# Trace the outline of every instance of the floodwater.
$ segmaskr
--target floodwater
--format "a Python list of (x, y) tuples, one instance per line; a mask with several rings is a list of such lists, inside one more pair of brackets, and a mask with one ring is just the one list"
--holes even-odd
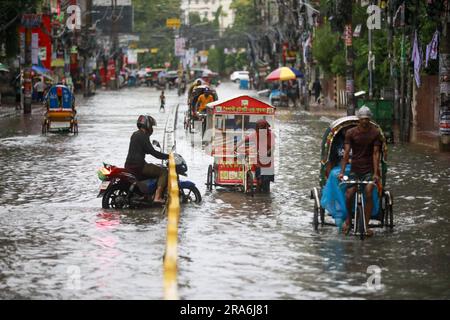
[[(390, 145), (387, 187), (394, 196), (394, 231), (375, 229), (375, 237), (361, 241), (355, 237), (339, 235), (335, 227), (324, 227), (315, 232), (312, 227), (313, 203), (309, 196), (311, 189), (319, 184), (320, 142), (324, 131), (331, 119), (296, 109), (279, 108), (274, 130), (277, 136), (276, 175), (271, 194), (249, 197), (240, 192), (218, 188), (208, 193), (205, 187), (207, 168), (212, 161), (199, 144), (191, 145), (191, 135), (183, 131), (184, 97), (179, 98), (174, 91), (166, 92), (166, 113), (159, 113), (159, 91), (142, 87), (112, 92), (98, 91), (97, 96), (78, 102), (79, 132), (77, 136), (61, 134), (40, 135), (42, 112), (36, 111), (30, 116), (0, 119), (0, 299), (163, 299), (163, 259), (167, 221), (160, 209), (124, 210), (104, 210), (97, 195), (100, 182), (95, 172), (105, 162), (122, 166), (127, 155), (129, 139), (139, 113), (151, 113), (159, 122), (154, 137), (162, 142), (165, 122), (172, 109), (180, 102), (176, 135), (176, 151), (186, 159), (188, 166), (188, 179), (196, 183), (203, 196), (202, 204), (183, 206), (179, 227), (178, 260), (179, 298), (186, 299), (450, 299), (450, 293), (450, 177), (450, 157), (426, 148), (409, 145)], [(225, 83), (218, 88), (219, 98), (240, 93), (236, 85)]]

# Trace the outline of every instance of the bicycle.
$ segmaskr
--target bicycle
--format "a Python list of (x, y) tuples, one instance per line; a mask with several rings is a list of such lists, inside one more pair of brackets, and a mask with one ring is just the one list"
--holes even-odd
[[(353, 227), (354, 234), (359, 236), (361, 240), (364, 240), (366, 233), (367, 229), (365, 221), (365, 208), (364, 210), (365, 205), (364, 200), (365, 186), (371, 184), (375, 185), (375, 181), (363, 181), (358, 179), (354, 180), (349, 180), (348, 176), (344, 176), (342, 181), (338, 184), (341, 186), (343, 184), (354, 185), (358, 185), (354, 197), (354, 214), (355, 214)], [(347, 214), (352, 214), (351, 212)]]

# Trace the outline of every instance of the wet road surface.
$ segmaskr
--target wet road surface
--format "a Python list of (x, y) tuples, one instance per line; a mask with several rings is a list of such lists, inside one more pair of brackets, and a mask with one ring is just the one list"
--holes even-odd
[[(176, 135), (178, 152), (186, 159), (188, 166), (188, 179), (196, 183), (203, 196), (202, 204), (185, 206), (180, 219), (178, 272), (179, 294), (182, 299), (375, 299), (450, 299), (450, 246), (449, 231), (450, 157), (427, 149), (406, 145), (390, 145), (387, 188), (394, 194), (395, 231), (377, 230), (373, 238), (363, 241), (338, 234), (336, 228), (326, 227), (314, 233), (311, 222), (313, 203), (309, 198), (310, 189), (319, 185), (320, 140), (330, 119), (296, 109), (278, 109), (275, 130), (277, 136), (276, 175), (271, 194), (250, 197), (238, 192), (220, 189), (207, 192), (205, 187), (207, 168), (212, 162), (200, 145), (191, 146), (191, 135), (183, 131), (184, 98), (179, 98), (174, 91), (166, 92), (166, 113), (159, 113), (159, 92), (145, 87), (111, 92), (100, 92), (94, 97), (79, 102), (79, 136), (56, 134), (40, 135), (42, 114), (34, 112), (31, 116), (0, 119), (0, 161), (2, 169), (0, 187), (0, 299), (163, 299), (162, 262), (165, 245), (166, 220), (160, 209), (128, 210), (103, 210), (97, 196), (99, 183), (95, 172), (105, 162), (122, 166), (126, 157), (130, 135), (135, 129), (135, 121), (140, 113), (149, 113), (157, 118), (158, 124), (154, 137), (162, 142), (165, 121), (172, 108), (180, 103)], [(381, 269), (380, 287), (374, 290), (365, 285), (371, 274), (366, 271), (370, 265)], [(241, 93), (234, 84), (224, 84), (218, 88), (219, 98)]]

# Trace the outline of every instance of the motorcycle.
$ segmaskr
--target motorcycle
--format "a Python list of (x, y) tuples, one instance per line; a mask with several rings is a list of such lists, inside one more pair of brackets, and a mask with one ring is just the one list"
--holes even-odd
[[(135, 175), (123, 168), (108, 164), (103, 163), (103, 167), (97, 172), (99, 178), (102, 182), (100, 188), (97, 198), (102, 197), (102, 208), (107, 209), (111, 208), (116, 209), (152, 207), (154, 197), (157, 187), (157, 179), (152, 179), (138, 180)], [(200, 203), (202, 199), (199, 191), (193, 182), (179, 179), (179, 175), (187, 176), (187, 164), (180, 154), (175, 154), (174, 157), (181, 203)], [(153, 141), (154, 145), (159, 146), (158, 141)], [(167, 169), (168, 161), (165, 161), (165, 166)]]

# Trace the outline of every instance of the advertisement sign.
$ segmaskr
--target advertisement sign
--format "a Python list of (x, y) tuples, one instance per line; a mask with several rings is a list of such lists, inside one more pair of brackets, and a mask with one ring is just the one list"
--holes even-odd
[(128, 64), (137, 64), (138, 60), (138, 56), (136, 50), (130, 49), (129, 49), (127, 53)]
[[(32, 21), (27, 21), (27, 18), (23, 18), (30, 15), (25, 15), (21, 19), (25, 21), (25, 25), (21, 25), (19, 28), (20, 40), (20, 45), (21, 63), (24, 63), (25, 49), (25, 30), (28, 25), (35, 26), (38, 20), (39, 24), (31, 29), (32, 34), (31, 45), (33, 64), (39, 64), (39, 58), (43, 67), (50, 69), (52, 60), (52, 44), (50, 34), (51, 36), (51, 20), (49, 15), (37, 15), (40, 17)], [(45, 47), (45, 57), (43, 56), (44, 52)], [(36, 23), (31, 23), (34, 21)]]
[(180, 24), (180, 19), (176, 18), (170, 18), (166, 20), (166, 26), (169, 28), (179, 28), (181, 23)]
[(106, 77), (108, 82), (110, 80), (115, 80), (115, 64), (113, 59), (112, 58), (108, 60), (107, 75)]
[(450, 111), (442, 111), (440, 118), (439, 127), (440, 135), (450, 135)]
[(31, 44), (31, 50), (32, 64), (34, 65), (38, 65), (39, 63), (38, 59), (39, 53), (39, 44), (38, 46), (39, 37), (38, 33), (32, 33)]
[(47, 57), (47, 48), (45, 47), (40, 47), (39, 50), (39, 58), (42, 62), (46, 61)]

